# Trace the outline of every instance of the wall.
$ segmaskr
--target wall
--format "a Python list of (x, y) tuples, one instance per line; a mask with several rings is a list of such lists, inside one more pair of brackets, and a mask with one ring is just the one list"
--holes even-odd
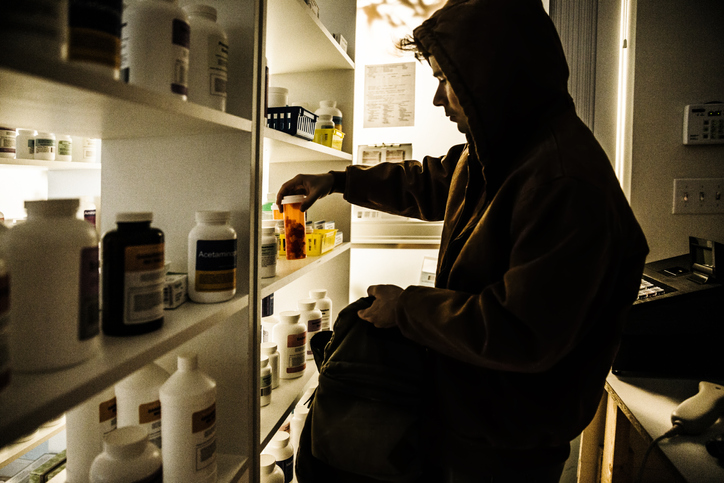
[(700, 0), (693, 3), (686, 0), (638, 0), (635, 12), (635, 75), (633, 81), (633, 112), (631, 159), (631, 203), (651, 246), (650, 261), (677, 255), (688, 252), (688, 235), (696, 235), (724, 243), (724, 214), (696, 215), (673, 215), (671, 211), (673, 198), (673, 179), (678, 178), (724, 177), (724, 146), (686, 146), (681, 143), (684, 105), (724, 99), (724, 64), (721, 57), (724, 52), (724, 3), (720, 0)]

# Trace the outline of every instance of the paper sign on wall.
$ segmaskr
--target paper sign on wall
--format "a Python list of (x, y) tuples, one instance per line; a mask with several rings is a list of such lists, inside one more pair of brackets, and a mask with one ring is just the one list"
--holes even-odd
[(415, 76), (416, 62), (373, 65), (365, 65), (364, 119), (364, 128), (387, 127), (405, 127), (414, 126), (415, 94)]

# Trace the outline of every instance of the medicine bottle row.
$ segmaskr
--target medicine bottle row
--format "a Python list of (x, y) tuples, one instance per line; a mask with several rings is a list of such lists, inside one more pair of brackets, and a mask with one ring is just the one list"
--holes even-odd
[(37, 131), (30, 129), (16, 129), (4, 127), (0, 127), (0, 158), (21, 159), (32, 159), (52, 161), (62, 161), (99, 162), (100, 156), (100, 140), (91, 138), (80, 138), (81, 149), (74, 149), (75, 144), (72, 136)]

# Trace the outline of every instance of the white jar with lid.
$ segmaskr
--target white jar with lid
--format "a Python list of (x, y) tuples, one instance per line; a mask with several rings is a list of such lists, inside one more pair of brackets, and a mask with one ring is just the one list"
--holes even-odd
[(343, 115), (341, 111), (336, 106), (336, 101), (328, 100), (320, 100), (320, 107), (314, 113), (320, 116), (325, 115), (330, 115), (333, 122), (335, 128), (340, 131), (343, 131), (342, 127), (343, 125)]
[(56, 161), (72, 161), (72, 144), (73, 144), (71, 136), (67, 135), (56, 135), (57, 141), (57, 148)]
[(290, 434), (285, 431), (278, 431), (276, 433), (263, 451), (263, 453), (270, 454), (275, 458), (277, 464), (282, 470), (284, 474), (284, 479), (285, 483), (291, 482), (294, 474), (294, 451), (290, 443)]
[(183, 6), (188, 18), (191, 31), (188, 84), (188, 100), (224, 112), (226, 107), (227, 89), (228, 38), (221, 26), (217, 24), (217, 11), (213, 6), (198, 4)]
[(284, 473), (280, 467), (276, 464), (276, 460), (274, 456), (270, 454), (262, 453), (260, 456), (260, 483), (284, 483)]
[(268, 406), (271, 402), (272, 394), (272, 370), (269, 364), (269, 357), (262, 354), (260, 360), (260, 407)]
[(306, 369), (306, 326), (299, 321), (301, 314), (297, 311), (284, 311), (279, 314), (279, 322), (272, 328), (272, 341), (277, 343), (278, 349), (280, 356), (280, 373), (279, 377), (282, 379), (291, 379), (301, 377)]
[(269, 366), (271, 370), (272, 380), (272, 390), (279, 386), (279, 353), (277, 350), (277, 343), (269, 341), (270, 342), (262, 342), (261, 347), (261, 353), (269, 358)]
[(35, 137), (37, 133), (35, 130), (21, 129), (17, 129), (16, 146), (16, 159), (34, 159), (35, 147)]
[(322, 319), (322, 314), (320, 310), (316, 309), (316, 301), (312, 299), (302, 299), (298, 301), (298, 307), (300, 314), (300, 323), (305, 325), (307, 328), (306, 356), (308, 360), (314, 359), (310, 344), (311, 338), (317, 333), (321, 331)]
[(288, 88), (280, 87), (269, 87), (268, 98), (268, 107), (272, 108), (285, 107), (288, 105)]
[(105, 437), (103, 443), (103, 452), (95, 458), (90, 468), (90, 483), (133, 483), (160, 482), (162, 478), (162, 458), (160, 449), (148, 441), (148, 436), (144, 428), (140, 426), (128, 426), (118, 429)]
[(274, 226), (262, 226), (261, 247), (261, 261), (260, 278), (271, 278), (276, 276), (277, 270), (278, 246)]
[(11, 128), (5, 127), (0, 127), (0, 158), (10, 158), (12, 159), (16, 157), (16, 142), (17, 134), (16, 130)]
[(53, 133), (43, 132), (38, 132), (35, 138), (35, 152), (34, 159), (54, 161), (56, 159), (57, 149), (56, 138)]
[(80, 202), (75, 198), (24, 202), (28, 215), (27, 221), (9, 230), (6, 236), (9, 270), (12, 275), (13, 289), (10, 296), (13, 313), (23, 314), (13, 320), (11, 336), (11, 353), (14, 370), (20, 372), (41, 372), (75, 365), (97, 354), (99, 347), (99, 258), (97, 232), (87, 223), (75, 217)]
[(327, 295), (327, 289), (316, 289), (309, 292), (310, 298), (316, 300), (316, 307), (322, 314), (322, 319), (321, 330), (331, 330), (332, 326), (332, 308), (333, 304), (331, 299)]
[(229, 224), (231, 213), (227, 211), (197, 211), (195, 216), (197, 224), (190, 232), (188, 238), (188, 295), (191, 300), (201, 303), (213, 303), (229, 300), (236, 294), (237, 265), (236, 261), (237, 235), (235, 231)]

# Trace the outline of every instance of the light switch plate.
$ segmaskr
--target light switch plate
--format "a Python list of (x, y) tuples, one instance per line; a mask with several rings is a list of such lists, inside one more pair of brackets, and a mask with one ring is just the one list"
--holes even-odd
[(724, 103), (709, 103), (705, 104), (689, 105), (685, 106), (683, 136), (683, 144), (688, 145), (719, 144), (724, 144)]
[(690, 178), (686, 179), (674, 179), (673, 207), (672, 214), (701, 214), (724, 213), (724, 202), (722, 199), (722, 191), (724, 191), (724, 178)]

